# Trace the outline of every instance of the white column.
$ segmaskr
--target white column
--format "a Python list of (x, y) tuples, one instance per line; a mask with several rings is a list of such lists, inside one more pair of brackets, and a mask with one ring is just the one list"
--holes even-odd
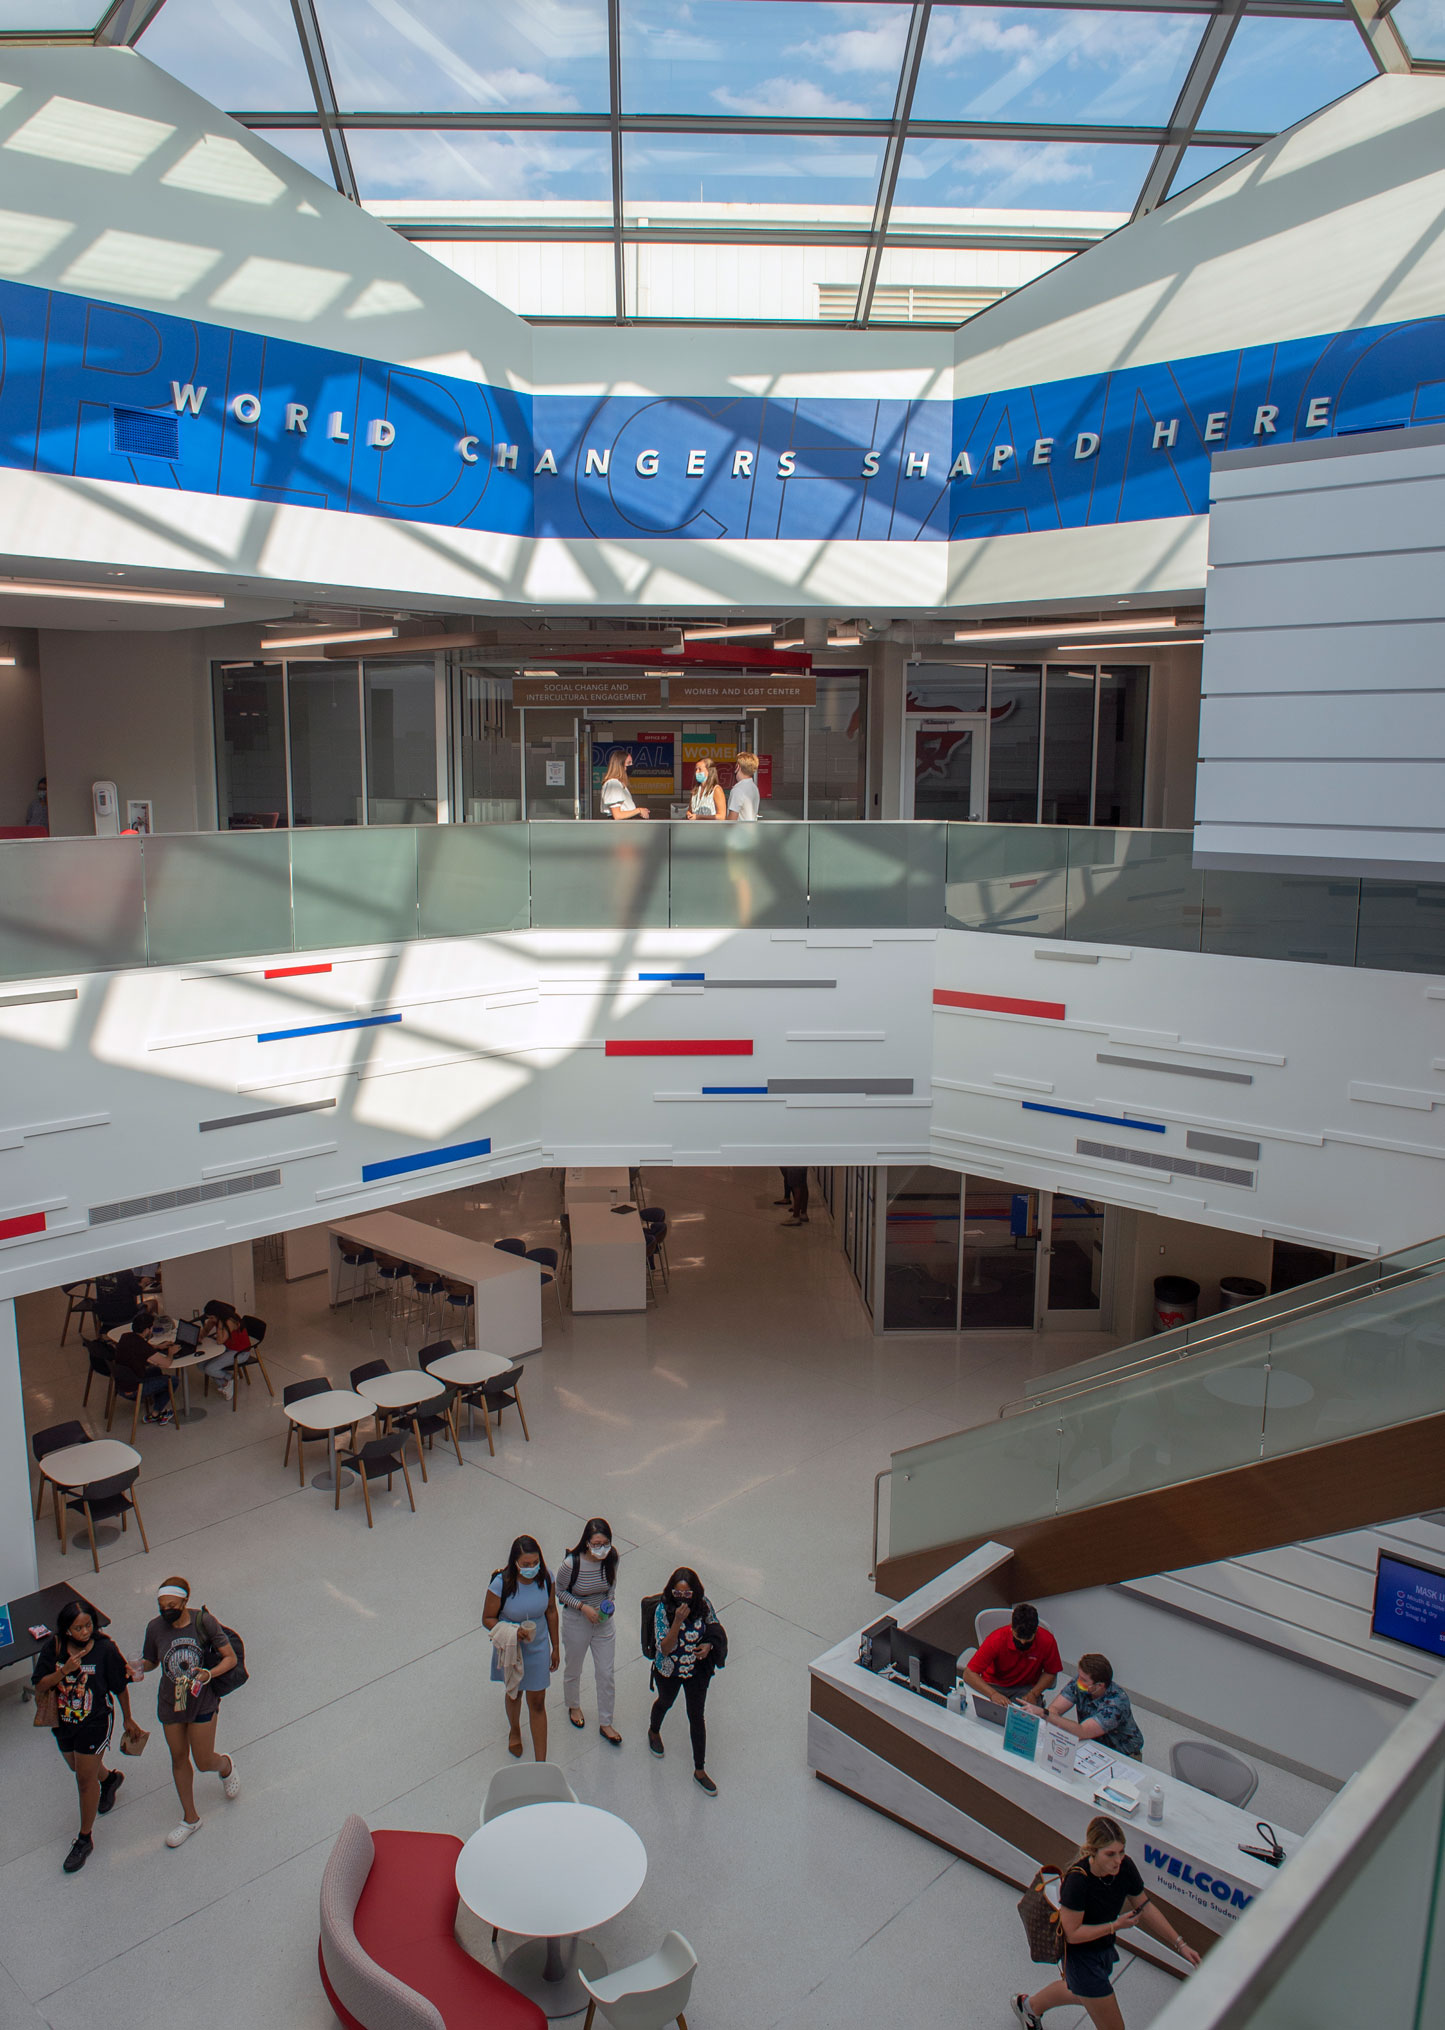
[(12, 1299), (0, 1303), (0, 1601), (10, 1601), (38, 1589), (34, 1520), (30, 1508), (31, 1464), (26, 1437), (15, 1304)]

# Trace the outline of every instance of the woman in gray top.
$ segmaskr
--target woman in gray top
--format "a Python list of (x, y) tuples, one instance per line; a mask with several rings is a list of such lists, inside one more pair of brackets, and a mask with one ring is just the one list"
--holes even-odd
[(557, 1597), (561, 1604), (564, 1651), (564, 1696), (572, 1726), (583, 1729), (585, 1720), (579, 1701), (584, 1657), (591, 1652), (596, 1680), (600, 1734), (612, 1745), (620, 1746), (622, 1737), (614, 1726), (615, 1593), (618, 1556), (607, 1519), (596, 1517), (587, 1520), (577, 1544), (565, 1554), (557, 1573)]

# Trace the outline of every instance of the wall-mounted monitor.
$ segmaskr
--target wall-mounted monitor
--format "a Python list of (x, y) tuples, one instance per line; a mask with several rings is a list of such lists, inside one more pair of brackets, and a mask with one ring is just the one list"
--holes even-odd
[(1382, 1551), (1378, 1557), (1371, 1627), (1373, 1634), (1440, 1658), (1445, 1658), (1445, 1572)]

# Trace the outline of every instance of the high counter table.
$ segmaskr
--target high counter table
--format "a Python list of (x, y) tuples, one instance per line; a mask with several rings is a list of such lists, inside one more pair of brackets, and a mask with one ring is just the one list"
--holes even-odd
[(339, 1296), (340, 1242), (349, 1241), (472, 1287), (474, 1294), (473, 1318), (468, 1329), (491, 1350), (515, 1359), (542, 1346), (540, 1269), (537, 1263), (495, 1248), (490, 1242), (473, 1240), (394, 1212), (375, 1212), (331, 1224), (331, 1300), (334, 1307)]
[[(1022, 1889), (1042, 1862), (1066, 1868), (1092, 1817), (1108, 1808), (1093, 1802), (1095, 1779), (1048, 1768), (1043, 1725), (1033, 1764), (1003, 1749), (1003, 1730), (976, 1718), (970, 1701), (961, 1715), (858, 1663), (862, 1630), (812, 1663), (808, 1764), (818, 1777)], [(1186, 1941), (1202, 1953), (1277, 1877), (1277, 1870), (1240, 1852), (1241, 1844), (1260, 1845), (1255, 1817), (1161, 1770), (1112, 1755), (1115, 1770), (1144, 1794), (1137, 1813), (1120, 1821), (1148, 1893)], [(954, 1608), (1003, 1604), (991, 1596), (990, 1578), (1012, 1555), (1005, 1546), (985, 1546), (895, 1607), (894, 1618), (905, 1635)], [(1136, 1928), (1119, 1941), (1172, 1973), (1188, 1971), (1182, 1959)], [(1157, 1783), (1165, 1798), (1162, 1823), (1147, 1820), (1147, 1792)], [(1299, 1845), (1299, 1836), (1275, 1828), (1288, 1855)]]

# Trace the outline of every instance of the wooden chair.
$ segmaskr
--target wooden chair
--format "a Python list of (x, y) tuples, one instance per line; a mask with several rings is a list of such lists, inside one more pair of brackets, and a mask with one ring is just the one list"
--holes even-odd
[(340, 1494), (344, 1468), (354, 1471), (360, 1479), (369, 1530), (374, 1526), (369, 1490), (370, 1480), (385, 1475), (389, 1494), (395, 1472), (399, 1470), (403, 1476), (412, 1513), (416, 1513), (414, 1495), (404, 1455), (405, 1437), (401, 1431), (394, 1430), (388, 1434), (372, 1438), (358, 1448), (338, 1454), (334, 1470), (335, 1490), (334, 1508), (339, 1511)]
[(525, 1440), (530, 1443), (530, 1436), (520, 1398), (520, 1381), (523, 1371), (521, 1365), (514, 1365), (502, 1374), (483, 1383), (478, 1390), (473, 1392), (483, 1405), (489, 1452), (494, 1456), (495, 1450), (492, 1431), (492, 1418), (499, 1418), (502, 1409), (510, 1405), (517, 1408)]
[[(134, 1511), (145, 1551), (150, 1553), (140, 1510), (133, 1489), (141, 1469), (138, 1464), (118, 1474), (84, 1486), (65, 1501), (65, 1509), (85, 1515), (94, 1569), (98, 1573), (100, 1569), (94, 1528), (95, 1522), (119, 1518), (123, 1533), (127, 1527), (127, 1514)], [(62, 1553), (68, 1548), (62, 1531)]]
[[(73, 1420), (35, 1432), (31, 1439), (31, 1449), (37, 1464), (51, 1453), (75, 1445), (89, 1442), (90, 1434), (82, 1423)], [(42, 1473), (38, 1476), (35, 1516), (39, 1520), (47, 1487), (54, 1487), (57, 1483), (49, 1482)]]

